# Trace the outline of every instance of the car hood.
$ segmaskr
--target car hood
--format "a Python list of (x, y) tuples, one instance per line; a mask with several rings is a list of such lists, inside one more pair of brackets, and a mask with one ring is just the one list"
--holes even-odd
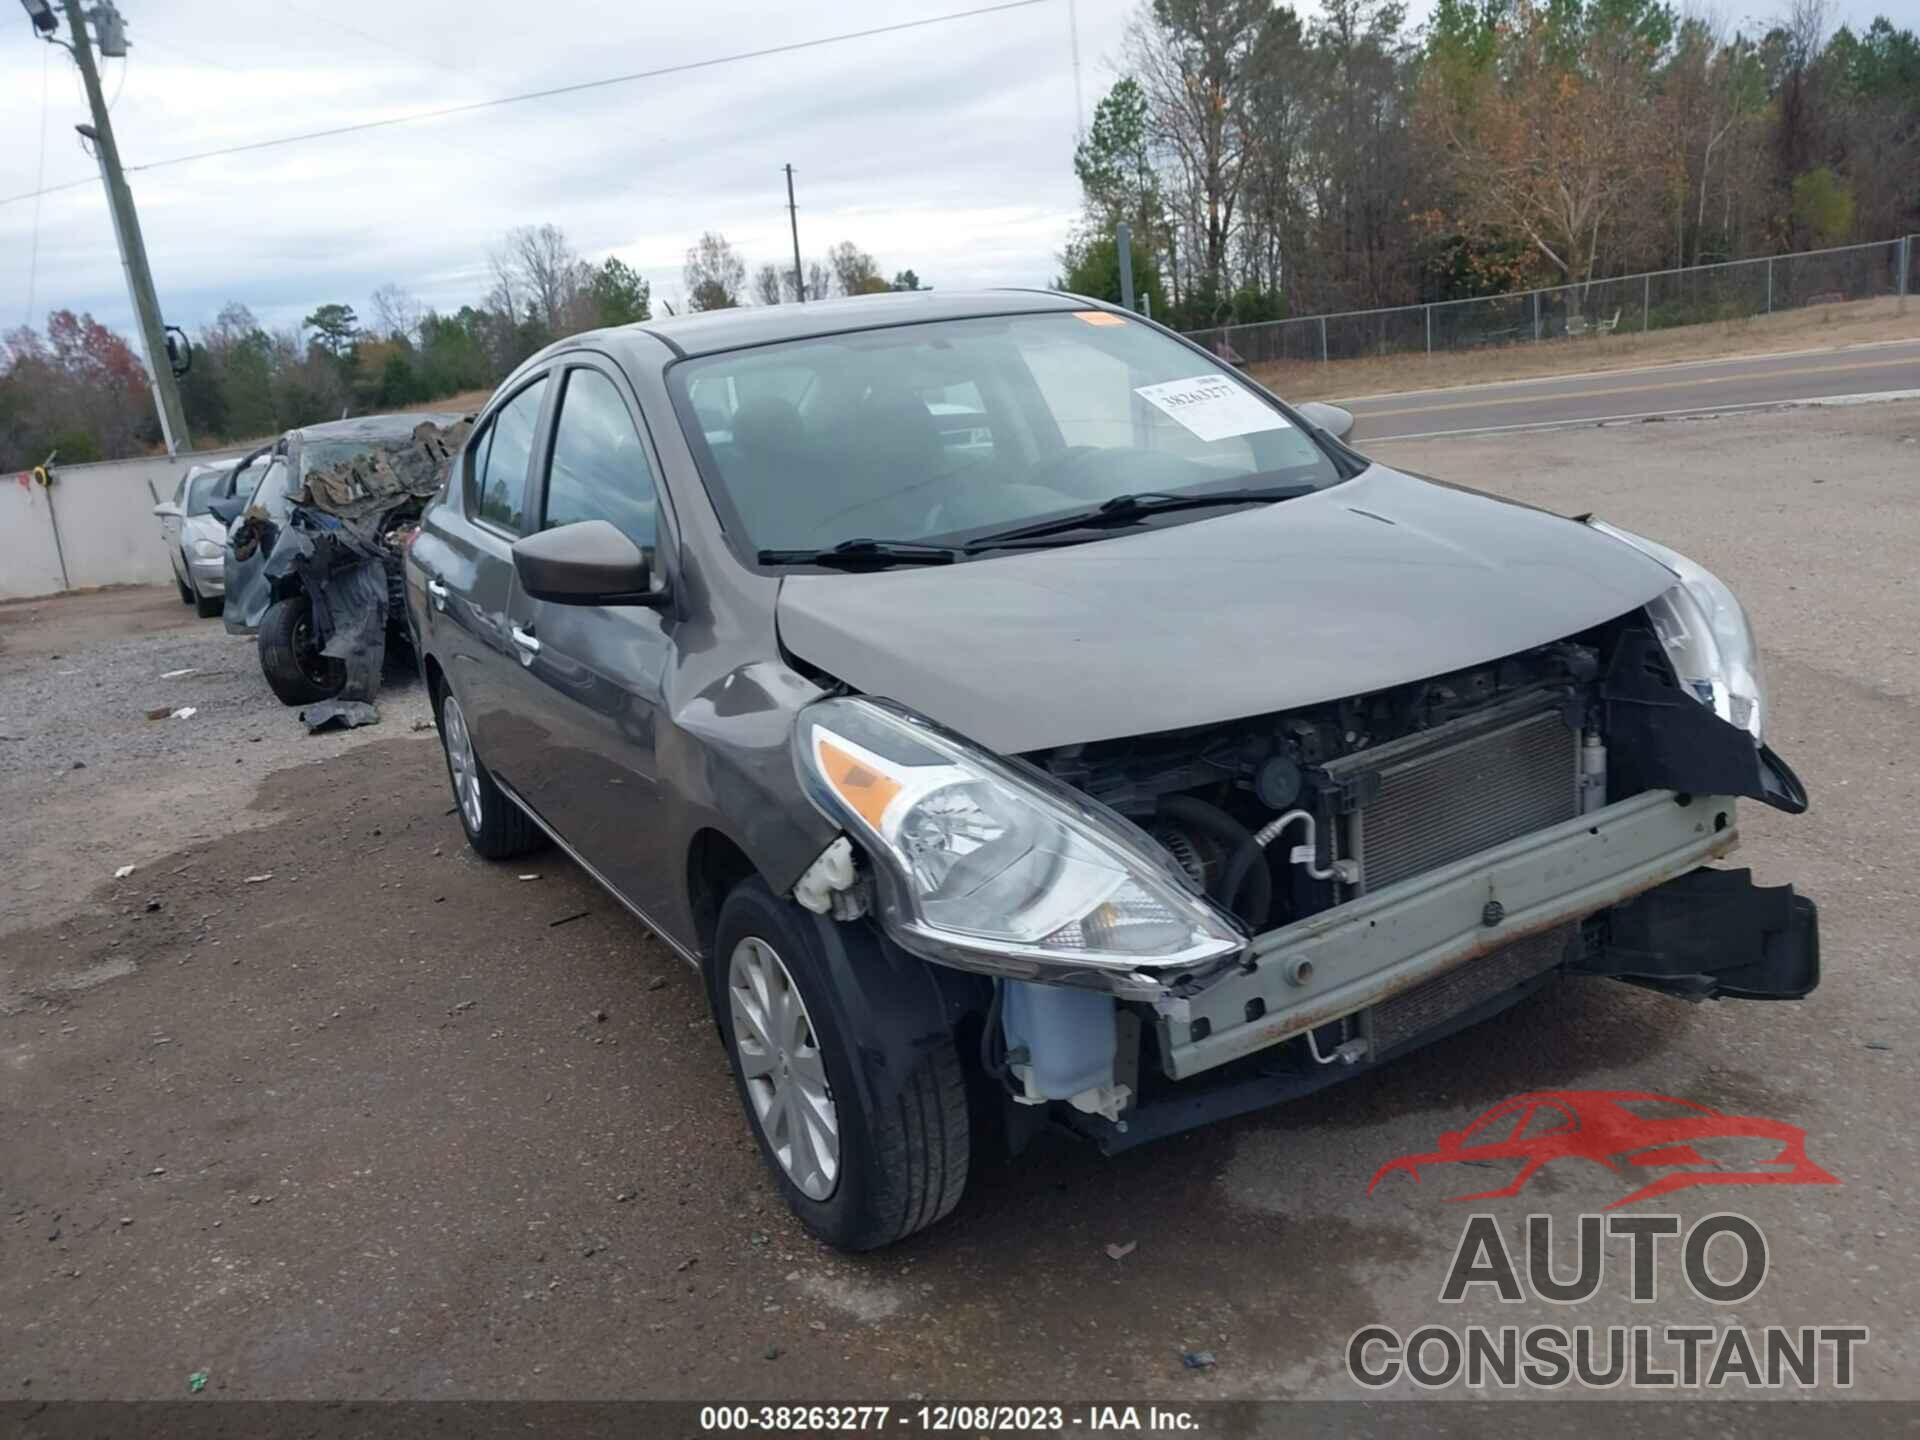
[(1373, 466), (1359, 477), (1299, 499), (1064, 548), (1010, 554), (948, 566), (785, 578), (776, 604), (780, 640), (789, 653), (864, 693), (892, 698), (1002, 754), (1170, 730), (1305, 706), (1456, 670), (1567, 636), (1641, 606), (1676, 582), (1664, 565), (1586, 525), (1541, 510)]
[(219, 545), (225, 545), (226, 529), (217, 518), (209, 514), (185, 517), (182, 523), (182, 540), (187, 544), (204, 539)]

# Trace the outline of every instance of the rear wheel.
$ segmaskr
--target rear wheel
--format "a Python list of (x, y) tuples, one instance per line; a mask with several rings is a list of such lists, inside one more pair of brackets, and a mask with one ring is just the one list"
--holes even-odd
[(296, 706), (331, 698), (346, 685), (345, 661), (321, 654), (318, 638), (314, 630), (310, 598), (302, 592), (274, 602), (263, 615), (258, 631), (257, 646), (262, 669), (271, 688), (284, 704)]
[(886, 1246), (944, 1217), (957, 1205), (967, 1182), (970, 1145), (966, 1088), (960, 1061), (950, 1036), (927, 1048), (892, 1092), (869, 1102), (854, 1076), (858, 1061), (852, 1037), (841, 1032), (812, 916), (772, 894), (757, 877), (734, 888), (721, 909), (711, 972), (712, 996), (739, 1092), (763, 1156), (790, 1206), (808, 1227), (839, 1249), (862, 1251)]
[(514, 857), (537, 847), (545, 837), (526, 813), (508, 799), (477, 759), (463, 712), (451, 691), (443, 691), (439, 698), (439, 729), (458, 812), (469, 844), (480, 856), (495, 861)]

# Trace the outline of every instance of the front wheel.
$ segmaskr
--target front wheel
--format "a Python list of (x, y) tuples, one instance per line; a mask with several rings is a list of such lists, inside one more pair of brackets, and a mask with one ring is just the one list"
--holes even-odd
[(257, 648), (263, 672), (275, 695), (288, 706), (309, 704), (336, 696), (346, 683), (346, 662), (323, 654), (314, 630), (310, 597), (302, 592), (275, 601), (263, 615), (257, 635)]
[(722, 905), (710, 978), (715, 1009), (740, 1095), (766, 1163), (791, 1208), (810, 1229), (838, 1248), (859, 1252), (884, 1247), (943, 1218), (956, 1206), (967, 1184), (970, 1134), (965, 1080), (951, 1037), (927, 1046), (893, 1092), (872, 1098), (855, 1081), (855, 1038), (842, 1032), (812, 917), (753, 878), (737, 886)]

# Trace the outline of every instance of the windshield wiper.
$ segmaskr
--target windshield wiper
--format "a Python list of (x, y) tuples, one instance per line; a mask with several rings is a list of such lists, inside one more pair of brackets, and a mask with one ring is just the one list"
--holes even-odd
[(833, 568), (854, 569), (878, 569), (897, 564), (950, 564), (961, 558), (962, 552), (955, 547), (911, 541), (880, 540), (859, 536), (822, 549), (762, 549), (757, 557), (760, 564), (810, 564)]
[(1132, 524), (1144, 516), (1184, 510), (1228, 505), (1263, 504), (1297, 498), (1314, 492), (1318, 486), (1304, 485), (1223, 491), (1183, 495), (1160, 492), (1138, 492), (1116, 496), (1084, 511), (995, 532), (970, 540), (964, 548), (969, 552), (996, 547), (1009, 542), (1079, 530)]

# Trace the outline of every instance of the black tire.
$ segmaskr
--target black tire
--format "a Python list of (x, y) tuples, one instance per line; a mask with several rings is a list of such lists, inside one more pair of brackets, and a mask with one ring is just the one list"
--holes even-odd
[(275, 695), (287, 706), (298, 706), (334, 697), (345, 685), (347, 668), (342, 660), (320, 654), (312, 626), (310, 598), (302, 592), (274, 602), (264, 613), (257, 633), (257, 647), (262, 670)]
[(181, 579), (177, 573), (175, 574), (176, 586), (182, 604), (194, 604), (197, 596), (186, 581)]
[[(764, 1161), (791, 1208), (809, 1229), (836, 1248), (858, 1252), (888, 1246), (948, 1215), (960, 1201), (967, 1182), (971, 1147), (967, 1089), (959, 1056), (950, 1036), (928, 1046), (896, 1092), (870, 1111), (862, 1088), (854, 1083), (855, 1038), (843, 1032), (813, 916), (790, 901), (776, 898), (757, 877), (738, 884), (722, 905), (709, 974), (710, 995), (741, 1101)], [(807, 1021), (825, 1069), (839, 1130), (839, 1168), (833, 1190), (823, 1198), (811, 1197), (792, 1180), (775, 1153), (748, 1093), (728, 985), (730, 960), (742, 940), (759, 939), (773, 948), (805, 1006)]]
[[(473, 796), (463, 795), (459, 768), (450, 747), (448, 710), (450, 706), (459, 717), (458, 703), (444, 687), (436, 687), (435, 714), (458, 814), (470, 848), (487, 860), (513, 859), (541, 846), (547, 838), (531, 818), (504, 794), (477, 758), (469, 736), (466, 754), (473, 768)], [(469, 797), (480, 812), (477, 825), (469, 814)], [(465, 734), (464, 718), (458, 719), (456, 733)]]
[(197, 615), (201, 618), (215, 618), (222, 615), (224, 608), (224, 595), (201, 595), (196, 591), (193, 597)]

